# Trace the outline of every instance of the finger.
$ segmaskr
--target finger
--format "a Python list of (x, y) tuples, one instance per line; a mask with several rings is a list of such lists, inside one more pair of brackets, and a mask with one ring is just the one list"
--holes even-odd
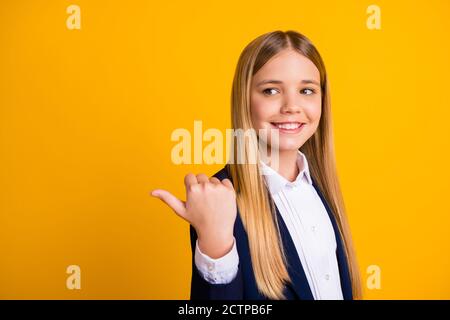
[(216, 184), (221, 184), (220, 180), (219, 179), (215, 177), (211, 177), (209, 180), (211, 183)]
[(191, 185), (196, 184), (198, 183), (197, 179), (195, 175), (191, 173), (190, 173), (185, 176), (184, 181), (186, 189), (188, 189)]
[(169, 192), (165, 190), (159, 189), (157, 189), (152, 191), (151, 195), (158, 198), (164, 202), (178, 215), (184, 219), (187, 220), (186, 213), (186, 209), (185, 202), (180, 200)]
[(223, 184), (229, 188), (234, 189), (232, 184), (230, 180), (227, 178), (226, 178), (221, 181), (222, 183)]
[(209, 181), (209, 179), (207, 175), (205, 174), (199, 174), (196, 176), (197, 178), (198, 183), (208, 183)]

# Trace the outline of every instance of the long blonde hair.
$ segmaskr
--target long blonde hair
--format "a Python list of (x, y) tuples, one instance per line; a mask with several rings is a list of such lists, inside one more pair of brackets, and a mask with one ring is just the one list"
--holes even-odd
[[(269, 59), (282, 50), (290, 48), (295, 50), (312, 61), (319, 70), (322, 96), (322, 113), (318, 128), (312, 137), (308, 139), (300, 149), (307, 157), (311, 175), (330, 207), (336, 220), (342, 238), (351, 278), (353, 298), (357, 299), (361, 298), (360, 278), (350, 232), (345, 213), (344, 203), (336, 170), (333, 140), (332, 123), (328, 81), (325, 66), (319, 53), (310, 40), (303, 35), (295, 31), (274, 31), (260, 36), (247, 45), (241, 54), (236, 69), (232, 88), (231, 107), (232, 125), (233, 129), (251, 130), (250, 91), (252, 77)], [(237, 197), (237, 203), (244, 227), (248, 235), (249, 245), (254, 274), (259, 291), (270, 299), (285, 299), (283, 292), (286, 283), (291, 281), (286, 266), (287, 262), (280, 235), (274, 205), (257, 164), (252, 164), (247, 161), (240, 163), (237, 158), (237, 138), (234, 136), (234, 148), (227, 167), (233, 181)], [(244, 149), (245, 156), (251, 153)]]

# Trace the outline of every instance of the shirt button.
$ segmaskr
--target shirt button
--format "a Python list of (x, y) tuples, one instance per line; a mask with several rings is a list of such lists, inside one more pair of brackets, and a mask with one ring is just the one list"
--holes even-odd
[(208, 270), (211, 271), (214, 269), (214, 266), (211, 264), (208, 265)]
[(315, 232), (316, 230), (316, 226), (312, 226), (311, 228), (312, 232)]
[(329, 281), (328, 280), (330, 279), (330, 275), (328, 274), (325, 275), (325, 280)]

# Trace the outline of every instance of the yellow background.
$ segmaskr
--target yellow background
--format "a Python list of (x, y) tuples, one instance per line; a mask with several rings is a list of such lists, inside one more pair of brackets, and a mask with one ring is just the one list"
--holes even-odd
[[(238, 56), (247, 43), (260, 34), (278, 29), (300, 31), (310, 38), (322, 54), (330, 76), (338, 167), (363, 277), (369, 264), (381, 267), (381, 290), (365, 290), (366, 299), (450, 299), (450, 208), (448, 197), (450, 175), (449, 130), (450, 109), (448, 77), (450, 73), (449, 0), (431, 0), (424, 2), (396, 1), (21, 1), (5, 0), (0, 7), (0, 298), (111, 299), (189, 299), (191, 258), (188, 225), (160, 201), (148, 195), (153, 188), (165, 188), (184, 199), (183, 176), (189, 172), (213, 174), (223, 165), (174, 165), (171, 161), (171, 132), (178, 127), (193, 130), (193, 120), (203, 120), (203, 128), (230, 128), (229, 105), (232, 78)], [(66, 267), (72, 264), (81, 266), (81, 290), (67, 290), (66, 285)], [(75, 3), (81, 7), (81, 30), (68, 30), (66, 7)], [(381, 7), (381, 31), (366, 28), (367, 8), (372, 3)]]

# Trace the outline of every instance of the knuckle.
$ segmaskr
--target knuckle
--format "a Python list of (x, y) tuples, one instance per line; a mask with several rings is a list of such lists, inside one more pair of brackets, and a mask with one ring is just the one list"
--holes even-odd
[(187, 189), (188, 189), (189, 192), (193, 192), (195, 193), (199, 191), (201, 187), (201, 185), (197, 184), (191, 184), (193, 185), (189, 185)]

